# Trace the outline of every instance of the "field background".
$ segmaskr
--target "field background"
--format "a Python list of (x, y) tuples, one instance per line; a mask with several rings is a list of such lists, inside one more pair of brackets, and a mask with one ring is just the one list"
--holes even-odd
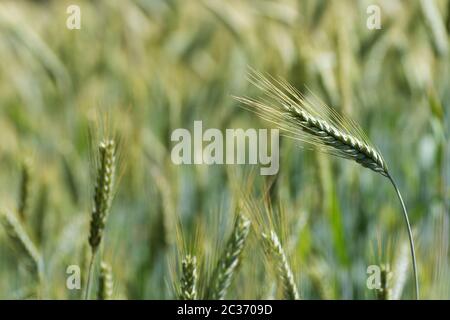
[[(207, 286), (207, 275), (232, 228), (233, 216), (239, 208), (252, 220), (251, 234), (227, 298), (269, 299), (282, 297), (261, 247), (258, 216), (270, 214), (281, 237), (302, 299), (374, 299), (376, 293), (366, 287), (368, 265), (389, 264), (394, 272), (393, 282), (402, 287), (402, 275), (405, 279), (402, 298), (413, 298), (412, 272), (403, 217), (392, 186), (382, 177), (355, 164), (300, 148), (293, 140), (281, 139), (280, 171), (276, 177), (261, 177), (253, 166), (175, 166), (170, 159), (172, 131), (177, 128), (193, 128), (193, 120), (202, 120), (204, 128), (266, 128), (267, 124), (238, 106), (230, 95), (252, 95), (254, 91), (245, 78), (249, 67), (285, 78), (301, 91), (308, 87), (325, 102), (358, 121), (385, 158), (405, 198), (415, 234), (422, 298), (450, 299), (448, 180), (450, 173), (448, 128), (450, 103), (449, 62), (450, 1), (326, 1), (322, 0), (280, 1), (149, 0), (43, 1), (0, 1), (0, 209), (17, 210), (24, 162), (30, 164), (30, 194), (24, 226), (42, 253), (44, 261), (43, 297), (54, 299), (79, 299), (83, 290), (66, 289), (66, 266), (75, 264), (85, 270), (89, 221), (92, 203), (93, 179), (91, 158), (94, 141), (89, 141), (88, 128), (100, 132), (106, 122), (94, 119), (108, 117), (111, 129), (121, 137), (121, 177), (108, 221), (101, 257), (112, 265), (115, 299), (174, 299), (181, 254), (190, 249), (202, 262), (201, 271), (202, 286)], [(13, 250), (0, 227), (0, 298), (34, 298), (35, 284), (21, 254)], [(367, 30), (367, 8), (371, 3), (381, 6), (382, 30)], [(81, 9), (81, 30), (66, 29), (67, 5), (78, 4)], [(239, 205), (245, 200), (261, 210), (247, 210)], [(272, 203), (271, 212), (264, 203)]]

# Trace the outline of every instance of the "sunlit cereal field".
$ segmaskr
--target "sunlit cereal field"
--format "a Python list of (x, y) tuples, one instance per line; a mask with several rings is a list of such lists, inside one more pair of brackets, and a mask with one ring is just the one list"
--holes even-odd
[[(450, 69), (450, 0), (342, 0), (245, 0), (177, 0), (19, 1), (0, 1), (0, 299), (415, 299), (444, 299), (450, 299), (449, 151)], [(416, 285), (412, 252), (418, 269)]]

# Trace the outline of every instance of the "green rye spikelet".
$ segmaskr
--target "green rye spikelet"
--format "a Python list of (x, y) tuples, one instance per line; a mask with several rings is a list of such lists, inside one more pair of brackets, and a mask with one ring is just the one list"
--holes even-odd
[(263, 118), (279, 127), (285, 135), (294, 138), (322, 151), (344, 158), (353, 160), (365, 167), (369, 168), (383, 175), (388, 177), (388, 170), (382, 155), (371, 144), (356, 124), (338, 114), (332, 109), (324, 105), (320, 105), (314, 101), (308, 99), (285, 81), (272, 78), (268, 79), (255, 71), (250, 74), (250, 81), (256, 86), (265, 92), (265, 97), (259, 100), (241, 97), (236, 97), (236, 99)]
[(197, 262), (196, 257), (188, 254), (182, 261), (182, 272), (181, 283), (180, 288), (179, 299), (184, 300), (197, 300), (197, 282), (198, 278), (197, 269)]
[(99, 146), (99, 164), (94, 194), (94, 206), (92, 212), (90, 227), (89, 243), (93, 252), (97, 250), (101, 241), (107, 218), (110, 208), (113, 195), (113, 191), (115, 174), (115, 144), (113, 140), (103, 140)]
[(107, 139), (99, 144), (98, 153), (97, 174), (94, 193), (94, 203), (92, 212), (90, 225), (89, 244), (91, 248), (91, 260), (89, 266), (87, 285), (85, 294), (85, 298), (88, 299), (90, 291), (92, 275), (96, 254), (101, 242), (107, 219), (109, 213), (114, 192), (114, 185), (116, 166), (115, 156), (116, 146), (113, 140)]
[(283, 135), (302, 142), (311, 147), (320, 151), (346, 159), (352, 160), (388, 178), (394, 187), (402, 208), (409, 239), (415, 285), (416, 298), (419, 299), (419, 285), (415, 252), (413, 237), (405, 204), (397, 186), (389, 172), (386, 164), (381, 154), (370, 142), (360, 127), (353, 121), (344, 117), (331, 108), (317, 101), (306, 97), (284, 80), (267, 77), (260, 73), (252, 70), (249, 75), (250, 82), (265, 93), (257, 99), (245, 97), (234, 97), (239, 101), (250, 111), (255, 113), (265, 120), (273, 124), (282, 131)]
[(250, 230), (251, 221), (242, 214), (238, 214), (234, 226), (232, 234), (228, 241), (225, 249), (221, 256), (213, 274), (212, 285), (209, 297), (216, 300), (224, 299), (233, 277), (233, 275), (240, 261), (240, 258), (247, 238)]
[(112, 271), (110, 265), (105, 262), (101, 262), (100, 266), (99, 283), (97, 299), (100, 300), (110, 300), (112, 299), (113, 291), (113, 282)]
[(296, 284), (295, 283), (293, 274), (284, 251), (282, 247), (278, 237), (274, 231), (272, 230), (269, 235), (264, 233), (262, 234), (264, 241), (265, 247), (274, 264), (275, 273), (278, 279), (282, 286), (283, 290), (284, 298), (290, 300), (295, 300), (299, 299), (299, 296)]

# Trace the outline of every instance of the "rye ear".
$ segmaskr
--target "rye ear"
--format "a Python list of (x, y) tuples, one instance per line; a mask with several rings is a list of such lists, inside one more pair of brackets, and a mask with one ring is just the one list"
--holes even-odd
[(235, 97), (242, 105), (246, 109), (253, 112), (279, 129), (283, 135), (295, 139), (316, 150), (353, 161), (380, 174), (389, 179), (395, 189), (402, 208), (409, 239), (415, 283), (415, 290), (416, 298), (419, 299), (419, 286), (413, 237), (405, 204), (397, 186), (389, 172), (386, 164), (380, 152), (369, 140), (359, 125), (316, 99), (307, 98), (291, 85), (282, 79), (278, 79), (251, 69), (248, 77), (250, 82), (262, 91), (262, 95), (257, 98), (241, 97)]

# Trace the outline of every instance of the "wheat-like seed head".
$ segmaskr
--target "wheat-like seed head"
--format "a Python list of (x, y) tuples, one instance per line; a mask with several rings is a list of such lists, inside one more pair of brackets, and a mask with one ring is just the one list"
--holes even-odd
[(250, 230), (250, 220), (240, 213), (236, 219), (232, 234), (228, 241), (225, 249), (213, 274), (213, 282), (211, 298), (217, 300), (224, 299), (227, 291), (231, 283), (233, 275), (240, 261), (240, 257)]
[(110, 300), (112, 299), (113, 291), (113, 282), (112, 273), (110, 265), (105, 262), (101, 262), (100, 266), (99, 283), (98, 294), (97, 296), (98, 300)]
[(383, 175), (388, 177), (388, 170), (381, 154), (371, 144), (358, 125), (325, 105), (307, 98), (285, 81), (266, 77), (257, 71), (251, 71), (249, 75), (250, 80), (255, 86), (264, 91), (264, 95), (257, 99), (242, 97), (234, 97), (239, 101), (249, 110), (257, 114), (264, 119), (274, 124), (281, 130), (284, 135), (296, 139), (327, 153), (352, 160)]
[(295, 283), (293, 274), (289, 264), (287, 258), (276, 233), (272, 230), (269, 235), (264, 233), (262, 234), (266, 248), (266, 249), (272, 258), (275, 266), (275, 270), (277, 277), (281, 283), (283, 289), (284, 297), (290, 300), (295, 300), (299, 299), (299, 296), (296, 284)]
[(97, 176), (94, 194), (94, 206), (92, 212), (90, 227), (89, 243), (93, 252), (96, 251), (101, 241), (107, 218), (110, 208), (113, 196), (113, 192), (115, 173), (115, 144), (113, 140), (105, 140), (100, 143), (99, 148), (99, 160)]
[(180, 299), (185, 300), (197, 300), (197, 282), (198, 278), (197, 269), (197, 261), (196, 256), (186, 255), (182, 262), (182, 275), (180, 289)]
[(396, 192), (402, 208), (409, 239), (415, 285), (416, 298), (419, 299), (419, 285), (413, 237), (406, 206), (396, 184), (388, 171), (387, 166), (381, 154), (371, 143), (360, 127), (353, 121), (344, 117), (331, 108), (322, 103), (315, 101), (306, 97), (284, 80), (267, 77), (257, 71), (251, 70), (248, 78), (253, 84), (264, 92), (263, 96), (256, 99), (244, 97), (234, 97), (239, 101), (249, 110), (257, 114), (264, 119), (272, 123), (281, 130), (284, 135), (303, 142), (321, 151), (343, 158), (352, 160), (388, 178), (392, 184)]

